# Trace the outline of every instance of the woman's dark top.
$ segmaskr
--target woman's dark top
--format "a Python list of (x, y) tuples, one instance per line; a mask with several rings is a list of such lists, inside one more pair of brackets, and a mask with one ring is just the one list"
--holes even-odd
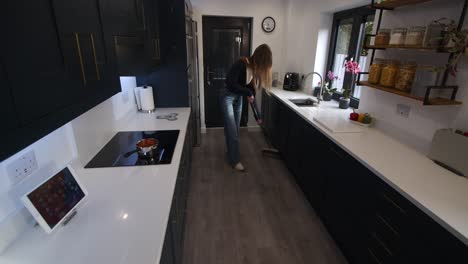
[[(251, 97), (249, 96), (255, 96), (255, 89), (246, 84), (247, 72), (247, 66), (243, 61), (239, 59), (236, 63), (234, 63), (229, 72), (226, 78), (226, 86), (229, 91), (235, 94)], [(251, 102), (252, 109), (256, 120), (262, 119), (261, 113), (258, 108), (255, 98), (252, 104)]]
[(254, 89), (248, 88), (246, 84), (247, 67), (245, 63), (241, 60), (239, 60), (235, 63), (234, 63), (226, 77), (226, 88), (232, 93), (246, 96), (250, 96), (254, 95)]

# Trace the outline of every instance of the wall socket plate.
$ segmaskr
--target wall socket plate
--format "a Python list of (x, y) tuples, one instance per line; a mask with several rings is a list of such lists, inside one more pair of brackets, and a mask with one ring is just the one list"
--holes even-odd
[(409, 118), (410, 110), (411, 112), (411, 107), (409, 105), (401, 104), (397, 104), (397, 111), (396, 109), (397, 114), (403, 117), (408, 118)]
[(7, 173), (9, 177), (10, 181), (12, 185), (16, 185), (28, 176), (38, 169), (38, 166), (35, 154), (33, 150), (31, 150), (15, 160), (7, 166)]

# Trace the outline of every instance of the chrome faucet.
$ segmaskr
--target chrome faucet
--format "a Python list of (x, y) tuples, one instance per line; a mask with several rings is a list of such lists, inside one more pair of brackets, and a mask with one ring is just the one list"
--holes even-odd
[(317, 96), (318, 103), (319, 105), (322, 100), (322, 91), (324, 86), (323, 79), (322, 75), (317, 72), (309, 72), (311, 73), (307, 73), (302, 79), (301, 85), (301, 89), (303, 89), (306, 81), (308, 77), (315, 74), (319, 76), (320, 80), (320, 91), (318, 95)]

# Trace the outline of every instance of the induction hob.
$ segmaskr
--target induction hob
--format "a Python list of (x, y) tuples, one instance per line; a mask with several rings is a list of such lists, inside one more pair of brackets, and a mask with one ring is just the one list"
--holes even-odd
[[(159, 131), (138, 131), (118, 132), (99, 152), (85, 167), (86, 168), (122, 167), (125, 166), (139, 166), (150, 165), (171, 164), (172, 158), (179, 134), (179, 130), (161, 130)], [(143, 158), (139, 157), (138, 153), (131, 154), (136, 148), (136, 143), (140, 140), (146, 138), (155, 138), (159, 140), (158, 148), (155, 151), (153, 159)]]

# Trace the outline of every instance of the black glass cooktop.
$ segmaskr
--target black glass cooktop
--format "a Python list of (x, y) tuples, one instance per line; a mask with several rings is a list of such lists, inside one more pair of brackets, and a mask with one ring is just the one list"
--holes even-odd
[[(111, 167), (132, 166), (154, 165), (165, 164), (171, 164), (172, 158), (179, 134), (179, 130), (162, 130), (160, 131), (146, 131), (124, 132), (118, 132), (104, 147), (84, 168), (96, 168)], [(153, 158), (148, 158), (140, 157), (136, 151), (136, 143), (140, 140), (147, 138), (155, 138), (159, 140), (158, 148), (154, 150)]]

